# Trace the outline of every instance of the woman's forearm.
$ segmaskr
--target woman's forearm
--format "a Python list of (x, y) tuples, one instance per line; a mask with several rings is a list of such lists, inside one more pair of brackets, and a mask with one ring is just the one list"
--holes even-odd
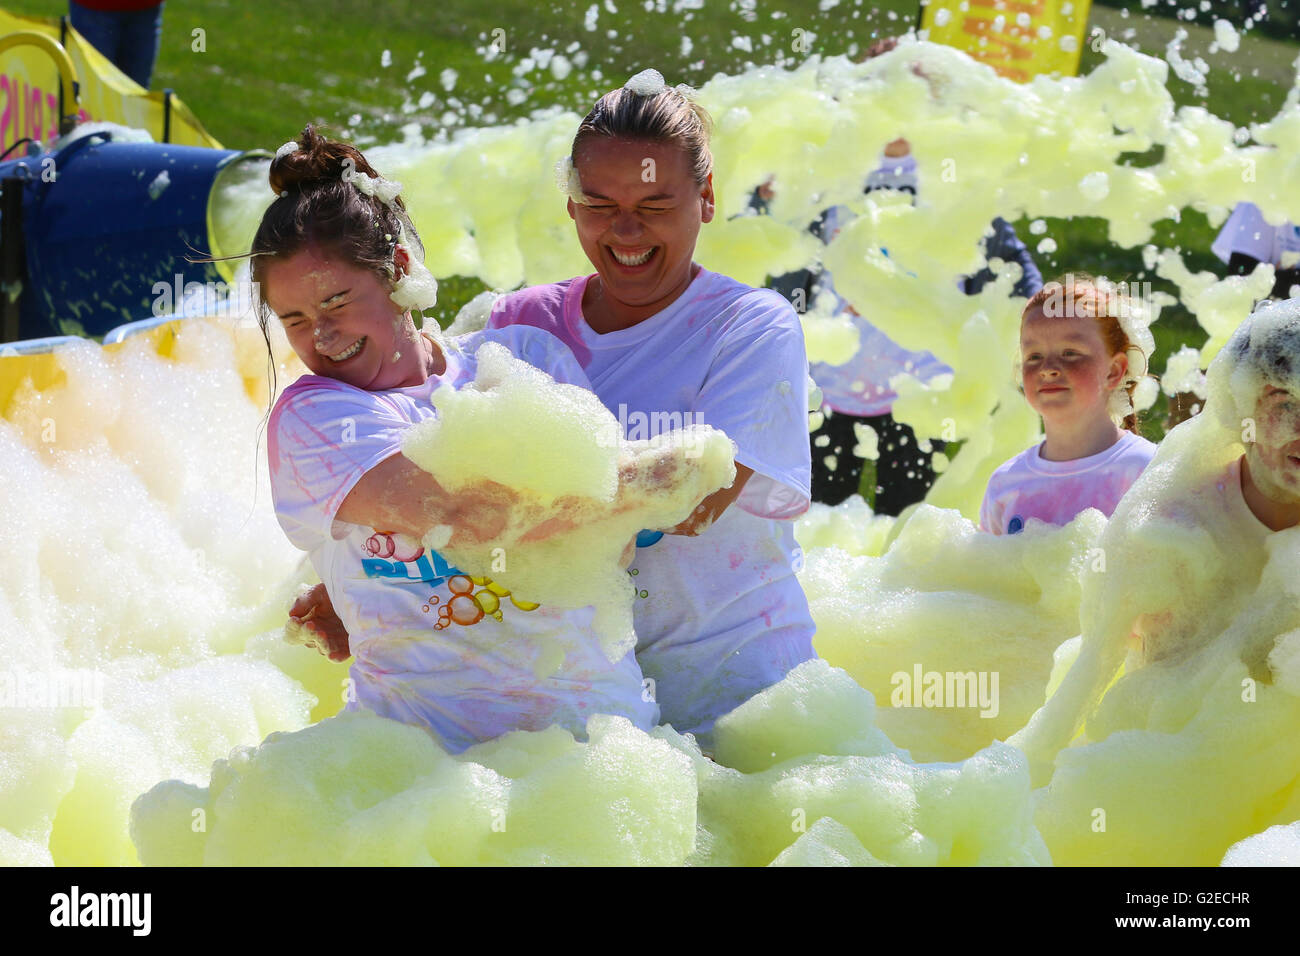
[(476, 541), (487, 540), (499, 534), (508, 521), (515, 496), (506, 486), (488, 482), (452, 493), (441, 486), (435, 478), (399, 453), (390, 457), (364, 474), (347, 496), (337, 512), (336, 519), (350, 523), (409, 535), (422, 539), (437, 527), (450, 527), (454, 538), (464, 537)]

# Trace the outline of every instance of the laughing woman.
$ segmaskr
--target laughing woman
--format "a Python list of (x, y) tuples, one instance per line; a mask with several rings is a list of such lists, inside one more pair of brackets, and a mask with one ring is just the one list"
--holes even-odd
[(796, 571), (801, 563), (791, 520), (808, 508), (810, 475), (807, 404), (808, 367), (800, 323), (789, 302), (770, 290), (752, 288), (693, 262), (699, 229), (715, 216), (708, 115), (681, 90), (667, 88), (657, 73), (649, 70), (601, 98), (579, 126), (568, 160), (568, 210), (595, 273), (548, 285), (525, 288), (496, 301), (488, 328), (534, 326), (558, 336), (574, 352), (602, 403), (623, 421), (697, 420), (723, 430), (737, 445), (735, 483), (704, 500), (691, 519), (661, 535), (643, 533), (632, 569), (640, 596), (634, 606), (638, 660), (645, 676), (654, 680), (663, 720), (708, 742), (715, 720), (811, 657), (814, 626)]

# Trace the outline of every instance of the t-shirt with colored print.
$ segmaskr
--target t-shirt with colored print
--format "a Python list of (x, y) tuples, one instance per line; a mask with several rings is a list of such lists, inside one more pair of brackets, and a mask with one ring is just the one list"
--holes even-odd
[(1029, 519), (1063, 527), (1084, 509), (1097, 508), (1109, 518), (1121, 499), (1155, 454), (1156, 445), (1139, 436), (1125, 430), (1111, 447), (1095, 455), (1067, 461), (1051, 461), (1041, 457), (1041, 444), (1033, 446), (1000, 466), (990, 478), (981, 509), (980, 529), (997, 534), (1013, 534), (1021, 531)]
[(711, 527), (697, 537), (644, 535), (630, 570), (638, 593), (634, 608), (638, 660), (646, 677), (653, 679), (663, 720), (707, 743), (714, 721), (759, 691), (781, 680), (790, 669), (813, 656), (813, 622), (796, 571), (802, 565), (791, 519), (808, 509), (811, 460), (807, 421), (807, 365), (802, 330), (792, 306), (779, 295), (700, 268), (686, 291), (665, 309), (629, 328), (599, 334), (582, 317), (582, 299), (591, 275), (520, 290), (496, 301), (488, 328), (530, 324), (554, 333), (574, 352), (602, 403), (622, 422), (628, 439), (653, 438), (667, 426), (704, 422), (725, 432), (737, 446), (736, 461), (755, 471), (738, 498)]
[(445, 350), (447, 369), (418, 386), (369, 392), (329, 378), (305, 374), (284, 391), (270, 415), (268, 447), (273, 499), (279, 523), (293, 544), (307, 552), (349, 634), (354, 660), (350, 671), (355, 693), (347, 709), (366, 708), (383, 716), (425, 727), (452, 752), (515, 729), (538, 730), (555, 723), (579, 735), (591, 713), (623, 715), (645, 730), (657, 723), (657, 707), (645, 692), (633, 653), (611, 664), (591, 628), (594, 609), (565, 610), (533, 604), (487, 578), (470, 578), (411, 536), (336, 520), (339, 506), (364, 474), (399, 451), (410, 425), (437, 415), (431, 395), (443, 383), (458, 388), (475, 378), (477, 349), (494, 341), (561, 382), (588, 387), (585, 376), (563, 344), (537, 329), (521, 328), (466, 334)]

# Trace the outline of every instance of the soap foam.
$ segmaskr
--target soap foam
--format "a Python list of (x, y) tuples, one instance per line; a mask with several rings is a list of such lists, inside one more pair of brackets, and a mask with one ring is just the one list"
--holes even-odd
[[(647, 735), (614, 718), (593, 719), (586, 744), (559, 730), (513, 734), (448, 758), (421, 731), (362, 713), (337, 716), (345, 668), (281, 638), (287, 605), (310, 573), (275, 523), (255, 433), (264, 408), (265, 351), (256, 331), (187, 320), (165, 359), (140, 340), (110, 354), (85, 344), (59, 353), (66, 383), (20, 391), (0, 422), (0, 492), (20, 503), (0, 529), (0, 637), (8, 668), (102, 671), (105, 695), (97, 709), (7, 708), (0, 737), (0, 858), (19, 863), (461, 862), (720, 863), (1217, 863), (1234, 844), (1299, 820), (1296, 691), (1300, 684), (1294, 532), (1279, 533), (1249, 562), (1169, 509), (1241, 453), (1237, 387), (1214, 371), (1206, 413), (1175, 430), (1109, 526), (1087, 513), (1064, 529), (1033, 528), (1005, 540), (977, 536), (970, 525), (991, 469), (1035, 441), (1040, 427), (1013, 384), (1020, 311), (1010, 264), (978, 296), (963, 296), (951, 279), (982, 267), (977, 242), (993, 217), (1103, 216), (1117, 245), (1149, 243), (1154, 223), (1192, 205), (1219, 223), (1237, 201), (1300, 222), (1298, 93), (1243, 146), (1232, 125), (1198, 108), (1173, 109), (1166, 63), (1106, 40), (1101, 65), (1086, 77), (1013, 84), (955, 51), (910, 42), (865, 64), (813, 57), (789, 72), (765, 67), (710, 81), (696, 95), (714, 117), (718, 218), (701, 232), (698, 260), (751, 283), (824, 257), (842, 295), (903, 346), (933, 350), (955, 373), (924, 384), (903, 376), (893, 414), (925, 435), (951, 434), (964, 443), (921, 506), (899, 520), (872, 515), (861, 500), (810, 511), (798, 527), (821, 655), (717, 723), (717, 763), (666, 727)], [(578, 116), (552, 112), (516, 125), (465, 131), (443, 144), (408, 141), (372, 150), (374, 162), (405, 182), (433, 276), (476, 276), (497, 289), (590, 271), (552, 184), (551, 159), (567, 156)], [(1222, 349), (1253, 299), (1272, 286), (1271, 268), (1228, 279), (1188, 273), (1175, 252), (1149, 250), (1209, 335), (1203, 361)], [(1000, 714), (890, 705), (892, 673), (922, 669), (999, 672)], [(862, 161), (901, 134), (910, 140), (926, 190), (915, 207), (885, 193), (862, 196)], [(1191, 625), (1160, 660), (1124, 662), (1133, 615), (1185, 600)], [(805, 224), (836, 202), (859, 214), (828, 248), (808, 236)], [(526, 494), (553, 502), (559, 481), (590, 481), (593, 502), (609, 494), (608, 460), (586, 476), (548, 475)], [(235, 225), (272, 198), (230, 187), (213, 215)], [(741, 216), (753, 186), (773, 175), (778, 189), (768, 217)], [(281, 384), (301, 371), (273, 327)], [(995, 741), (1046, 697), (1046, 704), (1010, 746)], [(1168, 146), (1155, 166), (1126, 166), (1123, 155)], [(1252, 579), (1222, 601), (1212, 586), (1235, 575)]]
[[(1290, 730), (1300, 719), (1294, 635), (1300, 623), (1300, 528), (1270, 533), (1246, 511), (1228, 469), (1245, 451), (1243, 426), (1266, 382), (1300, 391), (1300, 301), (1264, 304), (1237, 330), (1209, 368), (1206, 410), (1167, 435), (1156, 456), (1119, 506), (1099, 542), (1106, 566), (1084, 570), (1081, 618), (1083, 638), (1077, 661), (1047, 704), (1013, 740), (1029, 754), (1036, 782), (1050, 783), (1037, 819), (1057, 863), (1195, 865), (1217, 864), (1229, 845), (1274, 823), (1292, 823), (1300, 813), (1300, 801), (1293, 796), (1300, 776), (1300, 742)], [(1094, 827), (1101, 811), (1105, 829)]]
[[(720, 431), (698, 423), (639, 441), (624, 441), (618, 422), (590, 390), (555, 382), (549, 375), (514, 357), (502, 344), (490, 342), (478, 346), (476, 380), (458, 390), (444, 384), (431, 397), (439, 416), (414, 425), (403, 442), (403, 453), (453, 494), (490, 480), (516, 493), (510, 519), (496, 537), (475, 540), (440, 530), (436, 550), (470, 575), (487, 576), (528, 602), (570, 608), (596, 606), (594, 625), (611, 660), (622, 658), (635, 644), (631, 606), (636, 592), (620, 558), (640, 529), (668, 529), (683, 521), (708, 494), (734, 481), (733, 443)], [(530, 531), (557, 520), (566, 530), (530, 540)]]

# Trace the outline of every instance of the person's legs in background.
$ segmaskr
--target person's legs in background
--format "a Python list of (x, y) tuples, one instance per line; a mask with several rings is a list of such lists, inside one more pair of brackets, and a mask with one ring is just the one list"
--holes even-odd
[(117, 13), (95, 10), (85, 7), (73, 0), (69, 0), (69, 21), (71, 26), (107, 59), (117, 65), (119, 43), (121, 35), (121, 15)]
[[(811, 434), (812, 452), (812, 500), (835, 506), (859, 492), (864, 470), (874, 477), (875, 487), (864, 494), (876, 514), (896, 515), (910, 505), (923, 500), (935, 478), (932, 463), (932, 452), (945, 450), (945, 442), (932, 439), (930, 452), (921, 451), (911, 427), (894, 420), (890, 414), (868, 417), (829, 413), (820, 428)], [(859, 442), (853, 426), (859, 422), (871, 427), (877, 435), (878, 457), (871, 467), (852, 452)], [(827, 459), (833, 456), (835, 467), (832, 471)]]
[(920, 450), (915, 434), (911, 428), (886, 414), (871, 422), (878, 435), (877, 486), (874, 510), (878, 514), (897, 515), (907, 507), (924, 499), (935, 478), (932, 463), (933, 452), (945, 450), (945, 442), (931, 439), (929, 452)]
[[(810, 435), (812, 458), (811, 500), (835, 506), (858, 492), (863, 469), (863, 460), (852, 453), (857, 441), (853, 425), (859, 422), (870, 423), (874, 420), (850, 415), (831, 412), (823, 407), (824, 420), (823, 425)], [(836, 467), (832, 470), (827, 461), (833, 455)]]
[(148, 89), (159, 51), (162, 27), (162, 15), (164, 3), (152, 8), (123, 14), (122, 34), (119, 44), (119, 68), (141, 86)]
[(163, 3), (140, 11), (114, 12), (100, 11), (87, 8), (73, 0), (69, 0), (69, 21), (73, 28), (125, 74), (141, 86), (148, 89), (160, 45)]

